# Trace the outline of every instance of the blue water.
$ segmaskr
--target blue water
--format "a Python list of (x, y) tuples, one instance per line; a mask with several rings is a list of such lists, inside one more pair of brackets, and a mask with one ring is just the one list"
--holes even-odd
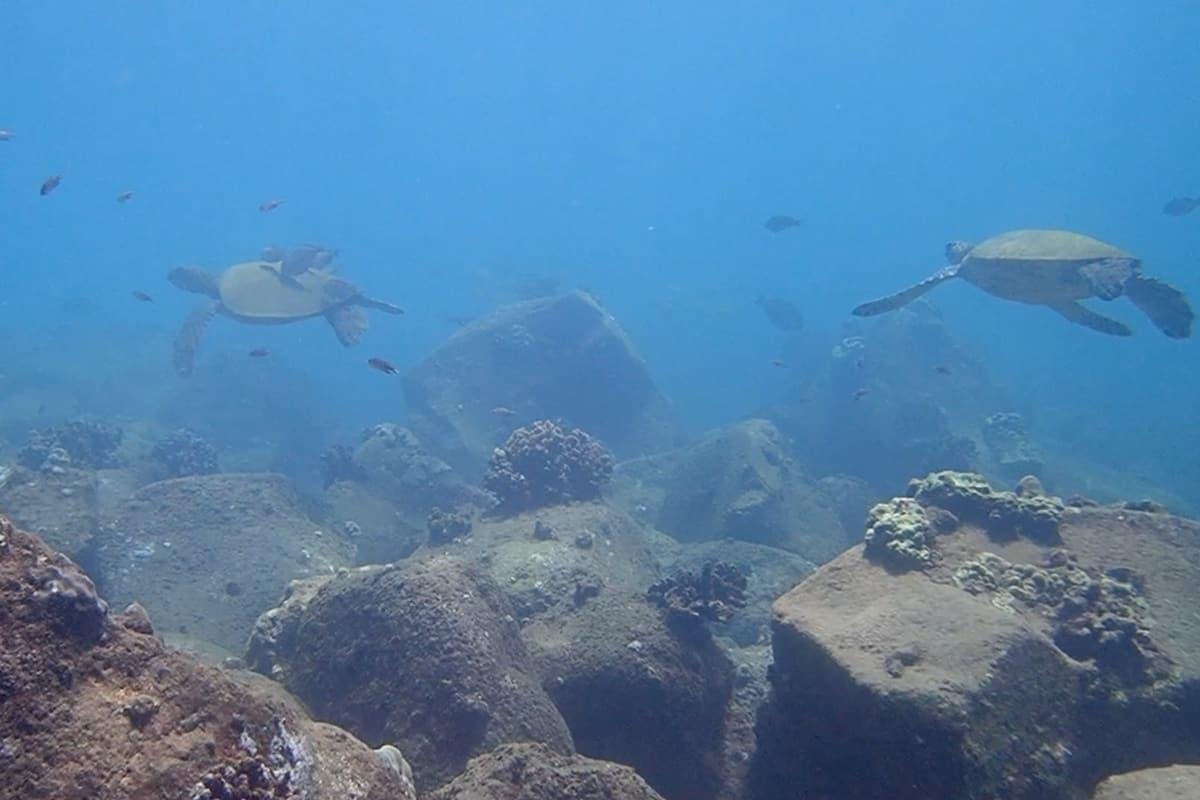
[[(321, 322), (263, 330), (216, 321), (201, 358), (260, 345), (320, 394), (327, 413), (351, 426), (404, 416), (400, 388), (362, 365), (368, 354), (410, 367), (454, 330), (446, 316), (482, 313), (509, 299), (521, 278), (547, 274), (594, 291), (630, 332), (682, 421), (694, 430), (728, 423), (786, 395), (785, 380), (769, 365), (783, 342), (751, 302), (759, 291), (787, 295), (805, 309), (811, 336), (833, 338), (855, 304), (910, 284), (942, 264), (942, 243), (1020, 227), (1066, 227), (1098, 236), (1141, 255), (1148, 271), (1199, 297), (1200, 215), (1171, 219), (1159, 210), (1173, 195), (1200, 194), (1200, 11), (1183, 3), (1063, 2), (651, 3), (14, 2), (0, 7), (0, 125), (14, 135), (0, 146), (0, 216), (3, 220), (0, 372), (35, 373), (67, 390), (88, 375), (87, 408), (135, 415), (143, 388), (174, 384), (169, 343), (182, 314), (200, 303), (164, 282), (166, 269), (186, 263), (216, 268), (252, 257), (266, 244), (316, 241), (341, 248), (348, 274), (372, 292), (408, 308), (405, 318), (375, 317), (363, 346), (343, 351)], [(1119, 341), (1068, 325), (1051, 313), (993, 300), (969, 286), (951, 284), (930, 295), (958, 339), (975, 351), (1021, 408), (1041, 423), (1082, 425), (1086, 457), (1140, 471), (1182, 493), (1200, 477), (1194, 409), (1200, 382), (1196, 344), (1166, 340), (1124, 301), (1106, 309), (1135, 327), (1137, 336)], [(771, 236), (761, 222), (777, 212), (801, 216), (803, 227)], [(64, 181), (48, 198), (36, 190), (54, 172)], [(256, 207), (272, 197), (287, 201), (267, 215)], [(130, 300), (133, 288), (153, 294), (152, 305)], [(137, 195), (123, 206), (113, 198), (127, 188)]]

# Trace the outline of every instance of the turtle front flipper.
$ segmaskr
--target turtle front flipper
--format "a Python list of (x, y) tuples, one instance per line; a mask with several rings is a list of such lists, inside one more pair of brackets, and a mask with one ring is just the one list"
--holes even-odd
[(190, 375), (194, 366), (195, 355), (208, 323), (221, 307), (218, 303), (192, 312), (185, 319), (174, 341), (174, 366), (177, 372), (182, 375)]
[(357, 344), (369, 326), (369, 321), (365, 311), (353, 305), (340, 305), (325, 311), (325, 316), (334, 330), (339, 342), (345, 346), (351, 346)]
[(960, 268), (957, 264), (939, 270), (924, 280), (910, 287), (890, 296), (865, 303), (855, 308), (852, 313), (857, 316), (872, 316), (894, 310), (910, 303), (943, 282), (957, 276)]
[(186, 291), (206, 295), (215, 299), (219, 299), (220, 293), (217, 277), (199, 267), (177, 267), (169, 271), (167, 277), (169, 282), (177, 287)]
[(1140, 275), (1134, 275), (1127, 280), (1124, 289), (1125, 295), (1166, 335), (1171, 338), (1182, 339), (1190, 337), (1195, 315), (1185, 294), (1167, 283)]
[(363, 295), (358, 298), (357, 302), (361, 305), (393, 315), (404, 315), (404, 309), (393, 304)]
[(1077, 302), (1069, 301), (1061, 303), (1051, 304), (1047, 306), (1057, 312), (1070, 321), (1108, 335), (1121, 336), (1129, 336), (1133, 333), (1125, 324), (1097, 313)]

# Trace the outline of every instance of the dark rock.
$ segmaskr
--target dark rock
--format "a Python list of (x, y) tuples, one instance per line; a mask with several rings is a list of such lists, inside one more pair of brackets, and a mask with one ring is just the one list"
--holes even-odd
[(658, 553), (664, 572), (685, 570), (698, 571), (707, 563), (720, 560), (735, 565), (746, 578), (745, 605), (714, 633), (742, 648), (770, 644), (771, 606), (774, 600), (797, 585), (815, 570), (814, 564), (792, 553), (767, 546), (733, 540), (675, 545), (668, 551)]
[(116, 453), (124, 435), (120, 429), (102, 422), (91, 420), (74, 420), (61, 426), (33, 431), (24, 447), (18, 452), (17, 459), (19, 464), (31, 470), (52, 471), (70, 466), (88, 469), (98, 469), (118, 466)]
[(436, 506), (430, 514), (427, 521), (428, 537), (429, 544), (436, 546), (444, 544), (469, 534), (473, 526), (473, 522), (469, 513), (462, 510), (443, 511)]
[(657, 527), (683, 541), (735, 538), (790, 550), (818, 563), (829, 559), (846, 547), (846, 537), (830, 500), (810, 482), (787, 454), (780, 434), (769, 421), (751, 420), (713, 434), (682, 456), (668, 483), (667, 492), (658, 516)]
[(98, 595), (94, 582), (72, 562), (64, 556), (59, 555), (51, 562), (31, 570), (29, 578), (37, 588), (32, 596), (33, 602), (43, 610), (59, 631), (89, 643), (97, 640), (104, 631), (107, 622), (108, 604)]
[[(204, 797), (204, 780), (229, 775), (263, 776), (242, 768), (248, 759), (270, 769), (276, 789), (285, 783), (291, 796), (319, 800), (342, 800), (349, 796), (370, 800), (414, 800), (400, 778), (371, 751), (344, 731), (312, 721), (298, 703), (269, 681), (246, 674), (239, 678), (202, 664), (114, 621), (100, 622), (101, 635), (89, 643), (62, 632), (55, 617), (42, 613), (39, 582), (30, 579), (47, 565), (63, 564), (63, 557), (47, 549), (36, 537), (10, 530), (0, 548), (0, 770), (5, 798), (117, 798)], [(262, 787), (239, 785), (237, 797), (255, 797), (249, 790)]]
[(732, 669), (727, 658), (711, 640), (678, 635), (668, 628), (661, 613), (638, 595), (608, 590), (568, 615), (536, 618), (524, 630), (545, 686), (567, 722), (581, 755), (630, 765), (665, 797), (692, 800), (714, 798), (721, 783), (720, 760), (726, 708), (732, 691)]
[(558, 538), (553, 528), (540, 519), (535, 521), (533, 533), (534, 540), (545, 541), (553, 540)]
[(1001, 474), (1005, 477), (1014, 480), (1024, 475), (1040, 475), (1043, 470), (1043, 459), (1036, 445), (1030, 440), (1024, 419), (1020, 414), (1013, 412), (999, 412), (986, 417), (983, 428), (983, 437)]
[(473, 758), (464, 773), (429, 796), (429, 800), (584, 800), (661, 800), (661, 796), (652, 789), (629, 767), (578, 756), (569, 756), (554, 752), (542, 744), (506, 744), (489, 753)]
[(1064, 511), (1061, 520), (1061, 547), (1022, 538), (995, 538), (970, 524), (937, 538), (941, 560), (924, 571), (889, 573), (854, 550), (843, 555), (777, 601), (771, 699), (761, 712), (751, 782), (755, 799), (834, 796), (854, 800), (886, 796), (900, 800), (940, 797), (1075, 800), (1111, 773), (1200, 757), (1200, 634), (1190, 611), (1200, 600), (1200, 526), (1170, 516), (1132, 513), (1113, 508)]
[(347, 481), (360, 482), (366, 480), (366, 471), (354, 462), (354, 448), (344, 444), (335, 444), (326, 448), (322, 453), (320, 459), (320, 469), (323, 486), (327, 488), (339, 481)]
[(165, 471), (167, 477), (174, 478), (196, 475), (205, 475), (218, 472), (218, 459), (216, 449), (205, 440), (186, 428), (180, 428), (159, 441), (153, 448), (150, 455)]
[(414, 765), (417, 788), (430, 789), (460, 773), (470, 758), (508, 741), (540, 741), (563, 753), (573, 751), (567, 727), (534, 676), (505, 595), (485, 575), (455, 559), (435, 555), (429, 559), (392, 566), (345, 571), (323, 584), (299, 611), (301, 622), (265, 649), (252, 644), (248, 662), (263, 670), (262, 651), (272, 650), (270, 671), (307, 703), (322, 718), (343, 725), (371, 744), (397, 743)]
[(384, 423), (366, 429), (358, 446), (351, 454), (344, 448), (327, 450), (324, 468), (329, 481), (324, 497), (334, 519), (354, 521), (360, 532), (354, 539), (357, 563), (386, 563), (405, 558), (425, 541), (429, 518), (435, 509), (456, 509), (468, 517), (473, 509), (488, 508), (491, 502), (483, 491), (461, 481), (446, 463), (429, 453), (411, 431), (399, 425)]
[(128, 630), (146, 635), (154, 635), (153, 625), (146, 609), (138, 603), (134, 602), (129, 604), (117, 618), (117, 622)]
[(223, 474), (182, 478), (151, 484), (137, 491), (122, 505), (114, 525), (97, 535), (94, 557), (104, 594), (118, 607), (137, 601), (151, 613), (160, 632), (169, 635), (185, 632), (231, 651), (241, 651), (258, 615), (276, 603), (290, 580), (325, 573), (350, 562), (347, 544), (341, 537), (325, 531), (307, 516), (289, 481), (284, 476)]
[(582, 430), (568, 430), (550, 420), (538, 420), (513, 432), (502, 447), (494, 450), (484, 480), (484, 487), (495, 495), (499, 502), (497, 512), (511, 513), (579, 500), (592, 500), (599, 497), (601, 489), (611, 476), (613, 465), (612, 458), (602, 445)]
[(878, 497), (874, 490), (863, 479), (847, 475), (831, 475), (817, 480), (817, 486), (831, 502), (847, 538), (847, 545), (857, 543), (863, 531), (868, 512), (877, 502)]
[[(404, 377), (404, 391), (414, 430), (433, 450), (466, 475), (480, 475), (494, 448), (504, 441), (516, 421), (522, 423), (541, 418), (561, 418), (599, 438), (621, 458), (664, 449), (675, 435), (667, 404), (654, 385), (643, 361), (618, 323), (586, 293), (576, 292), (511, 305), (476, 321), (460, 331)], [(498, 408), (511, 410), (515, 417), (493, 413)]]
[(724, 562), (708, 562), (697, 571), (684, 571), (658, 581), (650, 587), (647, 593), (648, 598), (666, 612), (668, 623), (688, 632), (703, 628), (705, 622), (725, 623), (731, 619), (736, 611), (746, 605), (746, 577), (737, 566)]

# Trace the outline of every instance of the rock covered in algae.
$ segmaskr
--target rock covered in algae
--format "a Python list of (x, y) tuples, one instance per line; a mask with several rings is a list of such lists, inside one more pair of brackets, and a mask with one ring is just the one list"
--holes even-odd
[(951, 513), (935, 508), (927, 508), (912, 498), (902, 497), (875, 505), (869, 512), (865, 542), (865, 553), (867, 557), (898, 569), (924, 568), (932, 566), (940, 560), (934, 546), (935, 537), (956, 527), (957, 521)]
[(1011, 538), (1021, 535), (1040, 543), (1059, 543), (1058, 529), (1064, 509), (1062, 502), (1056, 498), (1044, 496), (1019, 496), (1014, 492), (994, 490), (983, 476), (976, 473), (941, 471), (910, 482), (907, 495), (923, 505), (933, 505), (947, 510), (965, 521), (981, 525), (991, 536), (998, 538)]
[(1058, 648), (1076, 661), (1091, 662), (1124, 685), (1146, 684), (1166, 676), (1170, 662), (1151, 638), (1152, 623), (1143, 590), (1143, 579), (1127, 568), (1110, 568), (1102, 575), (1093, 575), (1081, 567), (1074, 556), (1062, 549), (1052, 552), (1044, 566), (1010, 562), (996, 554), (985, 552), (961, 565), (953, 576), (955, 584), (974, 595), (990, 595), (994, 606), (1014, 614), (1021, 609), (1038, 613), (1052, 620), (1052, 637)]

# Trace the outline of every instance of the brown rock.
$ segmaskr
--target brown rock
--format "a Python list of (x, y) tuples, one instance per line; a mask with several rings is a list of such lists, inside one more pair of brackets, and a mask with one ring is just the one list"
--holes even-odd
[(398, 774), (360, 742), (339, 729), (311, 721), (298, 703), (273, 685), (248, 673), (237, 675), (207, 667), (163, 645), (158, 639), (104, 619), (99, 636), (93, 642), (62, 633), (55, 610), (35, 599), (41, 590), (35, 575), (47, 564), (65, 565), (61, 558), (32, 535), (10, 530), (0, 552), (0, 795), (33, 799), (92, 800), (99, 798), (154, 800), (164, 797), (189, 797), (202, 779), (224, 767), (253, 769), (274, 785), (286, 782), (294, 792), (315, 800), (342, 800), (349, 796), (372, 800), (411, 800)]
[(1078, 797), (1107, 774), (1154, 764), (1200, 759), (1200, 737), (1193, 722), (1200, 713), (1200, 626), (1191, 610), (1200, 605), (1200, 524), (1168, 516), (1111, 509), (1069, 510), (1062, 514), (1060, 548), (967, 525), (938, 539), (941, 561), (925, 571), (890, 574), (853, 550), (834, 560), (775, 603), (773, 697), (759, 718), (759, 752), (752, 772), (756, 800), (826, 794), (849, 800), (887, 796), (896, 800), (1005, 797), (1014, 800), (1062, 800)]

